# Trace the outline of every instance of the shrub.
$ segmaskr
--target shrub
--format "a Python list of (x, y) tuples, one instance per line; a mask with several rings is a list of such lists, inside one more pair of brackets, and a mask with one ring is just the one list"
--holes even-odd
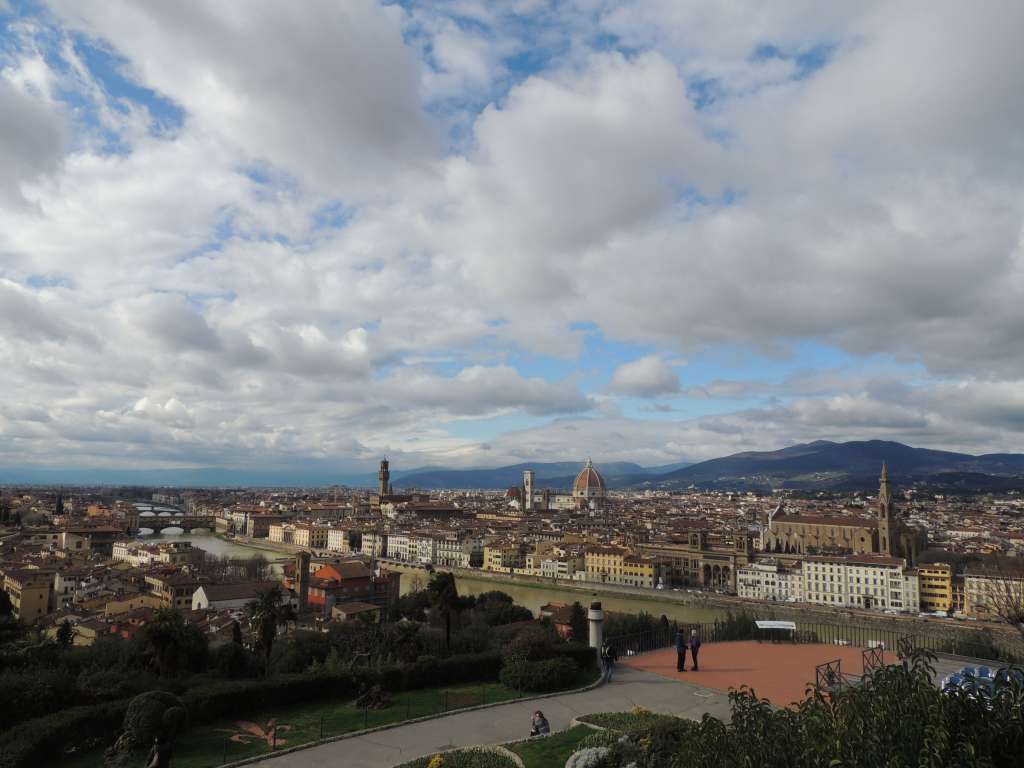
[(477, 748), (468, 748), (424, 757), (402, 764), (395, 768), (516, 768), (516, 765), (510, 757), (497, 751)]
[(506, 664), (513, 661), (535, 661), (550, 658), (554, 655), (554, 647), (552, 634), (540, 626), (527, 626), (520, 630), (504, 649), (503, 654)]
[(120, 729), (128, 706), (127, 702), (121, 701), (71, 708), (25, 722), (12, 728), (3, 735), (0, 751), (0, 768), (26, 768), (33, 766), (49, 764), (64, 751), (76, 748), (85, 749), (104, 745), (103, 735), (112, 735)]
[(560, 646), (555, 646), (554, 650), (557, 655), (572, 659), (580, 670), (587, 671), (597, 668), (597, 650), (581, 643), (571, 642)]
[(500, 675), (501, 682), (508, 687), (531, 692), (549, 692), (561, 690), (571, 687), (577, 676), (579, 669), (571, 659), (564, 656), (536, 661), (522, 660), (514, 660), (506, 664), (502, 669)]

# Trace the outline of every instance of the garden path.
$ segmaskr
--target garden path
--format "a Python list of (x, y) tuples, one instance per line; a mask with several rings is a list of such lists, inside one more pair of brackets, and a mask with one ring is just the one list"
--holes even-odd
[(264, 768), (389, 768), (403, 762), (454, 747), (484, 744), (498, 744), (523, 739), (528, 733), (531, 714), (539, 708), (545, 713), (554, 732), (567, 728), (574, 717), (601, 712), (627, 711), (637, 706), (656, 712), (698, 719), (705, 713), (728, 719), (729, 705), (726, 693), (638, 669), (620, 665), (613, 682), (587, 691), (562, 694), (538, 700), (517, 701), (488, 708), (455, 714), (345, 739), (262, 760), (252, 764)]

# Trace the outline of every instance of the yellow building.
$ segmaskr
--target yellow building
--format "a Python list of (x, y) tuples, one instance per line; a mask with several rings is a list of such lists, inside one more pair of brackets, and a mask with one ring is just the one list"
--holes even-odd
[(317, 549), (326, 549), (328, 542), (328, 534), (331, 526), (312, 523), (301, 522), (294, 525), (293, 539), (293, 543), (299, 546)]
[(951, 566), (943, 563), (932, 563), (918, 567), (920, 602), (921, 610), (929, 612), (942, 612), (951, 613), (953, 609), (953, 570)]
[(624, 559), (627, 554), (627, 550), (621, 547), (609, 546), (594, 546), (587, 549), (585, 553), (584, 564), (587, 581), (606, 583), (620, 583), (624, 568)]
[(508, 540), (495, 542), (484, 547), (483, 569), (493, 571), (507, 571), (525, 566), (525, 556), (521, 546)]
[(12, 603), (14, 616), (23, 624), (30, 624), (39, 619), (49, 612), (49, 602), (54, 576), (54, 572), (27, 568), (26, 569), (8, 572), (4, 581), (4, 589), (8, 594)]

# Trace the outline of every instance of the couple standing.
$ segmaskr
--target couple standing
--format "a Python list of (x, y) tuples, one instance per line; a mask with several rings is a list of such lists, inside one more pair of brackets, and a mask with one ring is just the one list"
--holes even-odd
[(692, 671), (699, 671), (698, 662), (698, 654), (701, 644), (698, 634), (696, 629), (691, 630), (688, 644), (685, 632), (681, 629), (677, 631), (676, 640), (677, 662), (677, 671), (681, 672), (685, 671), (686, 653), (688, 646), (692, 657)]

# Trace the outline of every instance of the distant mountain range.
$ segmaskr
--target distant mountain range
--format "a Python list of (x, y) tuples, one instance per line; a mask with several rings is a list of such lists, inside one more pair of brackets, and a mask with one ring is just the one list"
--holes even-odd
[(990, 478), (1002, 478), (996, 485), (1005, 486), (1007, 478), (1017, 478), (1016, 487), (1024, 487), (1024, 454), (989, 454), (980, 456), (912, 447), (898, 442), (872, 440), (837, 443), (823, 440), (765, 452), (746, 452), (698, 463), (654, 477), (631, 479), (630, 485), (674, 489), (691, 487), (751, 489), (784, 488), (843, 488), (870, 486), (879, 475), (882, 463), (886, 462), (892, 479), (907, 482), (932, 480), (934, 484), (967, 487), (984, 487)]
[[(999, 454), (973, 455), (911, 447), (897, 442), (872, 440), (844, 442), (818, 441), (773, 451), (740, 453), (693, 464), (684, 462), (648, 468), (627, 461), (596, 464), (610, 489), (680, 490), (689, 488), (769, 491), (776, 488), (842, 490), (874, 487), (884, 460), (894, 482), (902, 485), (919, 484), (952, 492), (963, 491), (1024, 489), (1024, 454)], [(149, 470), (92, 470), (76, 469), (0, 468), (0, 483), (206, 487), (321, 487), (335, 484), (369, 488), (376, 486), (376, 473), (334, 473), (322, 466), (305, 471), (285, 470), (267, 472), (221, 468)], [(584, 461), (523, 463), (495, 468), (458, 469), (431, 467), (391, 471), (394, 489), (503, 489), (521, 485), (523, 469), (534, 469), (538, 488), (569, 489)]]
[[(874, 487), (883, 461), (887, 463), (891, 478), (904, 484), (923, 483), (952, 490), (1004, 490), (1015, 487), (1024, 489), (1024, 454), (991, 454), (978, 456), (913, 447), (891, 441), (854, 441), (842, 443), (818, 441), (773, 451), (740, 453), (698, 463), (645, 468), (635, 464), (619, 462), (597, 465), (609, 488), (677, 490), (689, 488), (752, 490), (765, 491), (778, 488), (839, 490)], [(393, 482), (394, 487), (431, 489), (454, 488), (504, 488), (521, 485), (523, 469), (536, 470), (538, 487), (569, 489), (582, 464), (577, 462), (514, 465), (495, 469), (454, 470), (435, 468), (407, 473)]]
[[(449, 488), (503, 489), (522, 484), (524, 470), (531, 469), (536, 473), (537, 488), (570, 488), (576, 476), (584, 466), (584, 461), (575, 462), (525, 463), (490, 469), (474, 469), (458, 470), (443, 468), (426, 468), (403, 473), (393, 473), (392, 484), (395, 488), (414, 488), (434, 490)], [(599, 469), (607, 484), (613, 487), (623, 487), (636, 478), (655, 477), (685, 467), (687, 463), (648, 468), (630, 462), (610, 462), (600, 465)]]

